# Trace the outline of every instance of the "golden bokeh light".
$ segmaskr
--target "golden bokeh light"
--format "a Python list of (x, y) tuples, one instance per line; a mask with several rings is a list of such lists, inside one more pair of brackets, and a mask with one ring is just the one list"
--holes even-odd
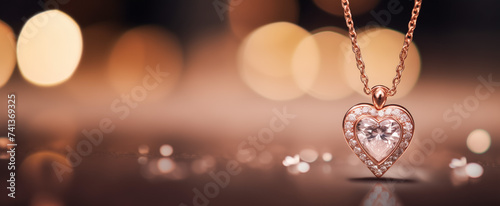
[(36, 191), (43, 191), (52, 190), (52, 192), (59, 192), (64, 190), (70, 183), (73, 177), (73, 168), (70, 162), (62, 155), (54, 152), (48, 151), (41, 151), (30, 155), (21, 163), (19, 171), (21, 176), (19, 177), (30, 183), (30, 189)]
[[(234, 5), (234, 9), (228, 15), (231, 29), (236, 36), (243, 38), (251, 32), (259, 27), (270, 23), (282, 21), (295, 22), (297, 21), (299, 12), (298, 3), (296, 0), (275, 0), (271, 1), (267, 0), (255, 0), (249, 1), (231, 0), (229, 5)], [(240, 3), (236, 5), (239, 1)]]
[[(118, 40), (114, 46), (108, 62), (108, 75), (111, 85), (120, 93), (130, 93), (134, 87), (141, 86), (147, 87), (144, 83), (157, 86), (148, 88), (147, 98), (157, 99), (166, 95), (171, 91), (177, 82), (181, 74), (183, 63), (181, 48), (176, 38), (169, 32), (157, 26), (142, 26), (130, 30), (123, 34)], [(152, 76), (151, 70), (161, 72), (163, 76)], [(151, 77), (148, 81), (144, 80), (149, 76)]]
[(145, 145), (140, 145), (138, 148), (138, 150), (139, 154), (143, 155), (147, 155), (149, 152), (149, 146)]
[(80, 29), (77, 23), (68, 15), (58, 10), (49, 10), (38, 14), (29, 19), (23, 27), (20, 34), (17, 44), (17, 54), (18, 62), (21, 73), (25, 79), (34, 84), (41, 86), (51, 86), (59, 84), (67, 80), (71, 77), (79, 63), (82, 52), (82, 37)]
[[(371, 0), (367, 1), (361, 0), (349, 0), (350, 4), (351, 12), (354, 15), (362, 14), (367, 12), (370, 10), (375, 8), (379, 2), (379, 0)], [(344, 12), (340, 1), (324, 0), (313, 0), (316, 5), (323, 10), (331, 14), (338, 16), (343, 16)]]
[(238, 57), (238, 65), (243, 79), (247, 84), (251, 88), (257, 93), (264, 97), (274, 100), (288, 100), (296, 98), (304, 94), (304, 93), (297, 85), (294, 78), (291, 65), (294, 52), (296, 48), (302, 40), (310, 35), (306, 30), (294, 24), (286, 22), (279, 22), (266, 25), (257, 29), (249, 35), (240, 46)]
[(481, 129), (476, 129), (471, 132), (468, 136), (466, 143), (469, 150), (473, 152), (473, 153), (480, 154), (485, 153), (489, 148), (491, 144), (491, 137), (489, 133), (485, 130)]
[(296, 81), (300, 88), (312, 96), (319, 99), (330, 100), (343, 98), (352, 93), (352, 89), (348, 85), (346, 81), (343, 68), (345, 59), (341, 46), (350, 41), (347, 37), (336, 32), (324, 31), (315, 34), (306, 38), (300, 43), (295, 52), (292, 66)]
[(10, 158), (10, 154), (6, 152), (8, 151), (12, 148), (14, 147), (9, 145), (10, 144), (12, 144), (7, 137), (0, 137), (0, 159), (8, 159)]
[(10, 78), (14, 70), (16, 64), (15, 43), (15, 37), (13, 31), (7, 24), (0, 20), (0, 77), (0, 87), (6, 84)]
[[(399, 62), (399, 56), (405, 35), (399, 32), (388, 29), (374, 28), (363, 31), (358, 34), (358, 43), (361, 49), (363, 59), (366, 66), (366, 73), (369, 79), (369, 86), (372, 87), (376, 85), (384, 85), (388, 87), (392, 87), (392, 81), (396, 74), (396, 67)], [(412, 42), (409, 49), (407, 58), (405, 62), (405, 69), (403, 72), (401, 82), (398, 87), (396, 95), (392, 98), (401, 98), (408, 94), (418, 81), (421, 67), (420, 55), (415, 44)], [(345, 43), (341, 48), (344, 52), (344, 69), (349, 85), (357, 92), (364, 95), (363, 89), (363, 85), (360, 80), (360, 74), (357, 68), (355, 58), (350, 43)]]

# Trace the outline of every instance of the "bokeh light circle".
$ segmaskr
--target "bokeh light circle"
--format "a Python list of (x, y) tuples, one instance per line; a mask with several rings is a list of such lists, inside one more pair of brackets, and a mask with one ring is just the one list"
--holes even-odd
[(352, 93), (352, 89), (349, 87), (345, 77), (343, 68), (345, 59), (341, 46), (349, 42), (348, 37), (336, 32), (328, 31), (322, 31), (306, 38), (301, 41), (294, 54), (292, 65), (295, 78), (299, 87), (312, 96), (324, 100), (331, 100), (340, 99), (345, 97)]
[(328, 162), (329, 162), (333, 159), (333, 155), (331, 153), (325, 152), (327, 153), (323, 153), (322, 157), (323, 161)]
[[(350, 5), (351, 13), (354, 15), (362, 14), (367, 12), (375, 8), (375, 7), (379, 2), (381, 0), (368, 0), (370, 1), (362, 0), (350, 0)], [(338, 16), (343, 16), (344, 12), (342, 5), (340, 1), (324, 0), (313, 0), (316, 5), (323, 10), (331, 14)]]
[(481, 129), (476, 129), (471, 132), (468, 136), (466, 143), (469, 150), (473, 152), (473, 153), (480, 154), (485, 153), (489, 148), (491, 144), (491, 137), (489, 133), (485, 130)]
[(160, 151), (161, 155), (167, 157), (171, 155), (172, 155), (173, 151), (173, 147), (172, 146), (168, 144), (165, 144), (160, 147)]
[(297, 21), (299, 12), (298, 3), (296, 0), (254, 0), (248, 1), (234, 0), (230, 0), (228, 4), (235, 8), (228, 13), (231, 30), (236, 36), (242, 39), (251, 32), (259, 27), (270, 23), (282, 21), (295, 22)]
[(300, 162), (297, 166), (298, 171), (301, 173), (307, 173), (310, 169), (310, 165), (306, 162)]
[[(142, 26), (129, 30), (122, 35), (115, 44), (110, 55), (108, 62), (108, 74), (109, 80), (114, 89), (120, 93), (130, 93), (134, 89), (142, 86), (147, 92), (147, 98), (158, 99), (168, 94), (175, 86), (181, 74), (183, 65), (183, 57), (180, 44), (174, 35), (158, 26), (149, 25)], [(146, 83), (154, 86), (145, 86)], [(144, 80), (149, 77), (148, 81)]]
[(14, 70), (16, 64), (15, 43), (15, 37), (13, 31), (7, 24), (0, 20), (0, 77), (0, 87), (6, 84), (10, 78)]
[(288, 100), (296, 98), (304, 94), (304, 93), (297, 85), (294, 78), (292, 70), (292, 60), (295, 49), (302, 40), (310, 35), (306, 30), (294, 24), (286, 22), (278, 22), (263, 26), (248, 35), (241, 45), (238, 54), (238, 65), (243, 79), (251, 89), (262, 96), (274, 100)]
[(313, 162), (317, 160), (318, 156), (319, 156), (317, 151), (313, 149), (302, 149), (299, 154), (300, 158), (306, 162), (312, 163)]
[(40, 13), (30, 18), (22, 28), (17, 44), (17, 57), (20, 71), (25, 79), (34, 84), (41, 86), (51, 86), (59, 84), (67, 80), (71, 77), (79, 63), (82, 52), (82, 35), (78, 24), (68, 15), (58, 10), (49, 10)]
[(168, 173), (174, 170), (176, 166), (175, 162), (172, 159), (168, 158), (160, 158), (157, 163), (159, 171), (162, 173)]
[(472, 178), (478, 178), (482, 176), (484, 171), (483, 167), (480, 165), (476, 163), (470, 163), (465, 167), (465, 171), (468, 176)]
[(147, 155), (149, 152), (149, 146), (145, 145), (139, 145), (138, 150), (139, 154), (143, 155)]
[(12, 144), (7, 137), (0, 137), (0, 159), (8, 159), (10, 158), (10, 154), (6, 152), (8, 151), (12, 148), (14, 147), (9, 145), (10, 144)]
[(18, 178), (30, 183), (30, 190), (41, 191), (45, 191), (52, 190), (52, 192), (57, 191), (64, 191), (73, 179), (73, 167), (71, 162), (61, 154), (49, 151), (41, 151), (30, 155), (25, 159), (22, 162), (19, 168), (20, 177)]
[[(372, 28), (358, 33), (358, 43), (361, 49), (362, 55), (366, 68), (365, 72), (369, 79), (369, 86), (372, 87), (376, 85), (384, 85), (388, 87), (392, 87), (392, 81), (396, 74), (396, 67), (399, 62), (399, 56), (405, 35), (397, 31), (388, 29)], [(403, 72), (401, 82), (398, 87), (396, 95), (391, 98), (401, 98), (408, 94), (418, 81), (421, 65), (420, 55), (413, 41), (409, 48), (407, 59), (405, 62), (405, 69)], [(360, 74), (357, 68), (355, 58), (350, 44), (344, 44), (341, 48), (344, 52), (345, 63), (344, 68), (349, 85), (357, 92), (364, 95), (363, 89), (363, 85), (360, 80)]]

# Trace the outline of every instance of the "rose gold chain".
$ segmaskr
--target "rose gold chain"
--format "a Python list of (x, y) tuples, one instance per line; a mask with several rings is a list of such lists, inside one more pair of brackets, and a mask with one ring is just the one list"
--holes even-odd
[[(399, 63), (396, 68), (396, 75), (392, 81), (393, 85), (389, 91), (387, 95), (392, 96), (396, 94), (396, 90), (401, 80), (402, 74), (405, 68), (405, 64), (404, 63), (408, 53), (409, 47), (413, 38), (413, 34), (416, 26), (416, 23), (421, 7), (422, 0), (415, 0), (414, 6), (412, 12), (411, 18), (408, 24), (408, 31), (405, 37), (403, 46), (399, 56)], [(365, 64), (362, 58), (361, 51), (357, 41), (357, 34), (355, 30), (351, 12), (350, 9), (348, 0), (342, 0), (342, 4), (344, 11), (344, 15), (347, 26), (349, 30), (349, 34), (351, 41), (352, 45), (352, 49), (355, 55), (357, 67), (360, 72), (360, 77), (361, 81), (364, 85), (364, 93), (370, 95), (372, 91), (368, 86), (369, 79), (365, 72)]]

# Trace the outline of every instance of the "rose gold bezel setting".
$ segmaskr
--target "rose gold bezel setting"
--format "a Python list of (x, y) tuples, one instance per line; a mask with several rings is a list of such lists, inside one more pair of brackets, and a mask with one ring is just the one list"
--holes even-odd
[[(345, 139), (348, 145), (356, 155), (369, 169), (375, 176), (379, 178), (383, 176), (388, 170), (404, 153), (413, 139), (414, 129), (414, 123), (413, 118), (407, 109), (399, 105), (387, 105), (378, 109), (372, 104), (363, 103), (354, 106), (346, 112), (342, 126)], [(356, 129), (358, 122), (365, 118), (372, 118), (379, 123), (387, 119), (395, 120), (399, 125), (401, 130), (400, 133), (400, 137), (398, 142), (389, 155), (380, 161), (378, 161), (367, 152), (360, 142), (356, 133)], [(351, 145), (350, 141), (351, 139), (355, 140), (355, 144)], [(355, 116), (354, 120), (351, 119)]]

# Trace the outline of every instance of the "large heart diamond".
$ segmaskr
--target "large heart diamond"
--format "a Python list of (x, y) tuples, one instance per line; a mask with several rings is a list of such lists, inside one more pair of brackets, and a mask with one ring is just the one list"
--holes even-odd
[(404, 108), (398, 105), (388, 105), (379, 109), (370, 104), (360, 104), (351, 108), (345, 115), (343, 125), (344, 135), (348, 144), (361, 161), (366, 164), (375, 176), (380, 177), (394, 164), (405, 151), (412, 139), (414, 130), (414, 124), (413, 119), (409, 112)]
[(356, 135), (364, 150), (368, 152), (375, 160), (379, 162), (390, 155), (390, 154), (396, 147), (401, 135), (401, 127), (395, 120), (391, 119), (386, 119), (379, 123), (376, 119), (369, 117), (365, 117), (367, 118), (360, 119), (356, 125)]

